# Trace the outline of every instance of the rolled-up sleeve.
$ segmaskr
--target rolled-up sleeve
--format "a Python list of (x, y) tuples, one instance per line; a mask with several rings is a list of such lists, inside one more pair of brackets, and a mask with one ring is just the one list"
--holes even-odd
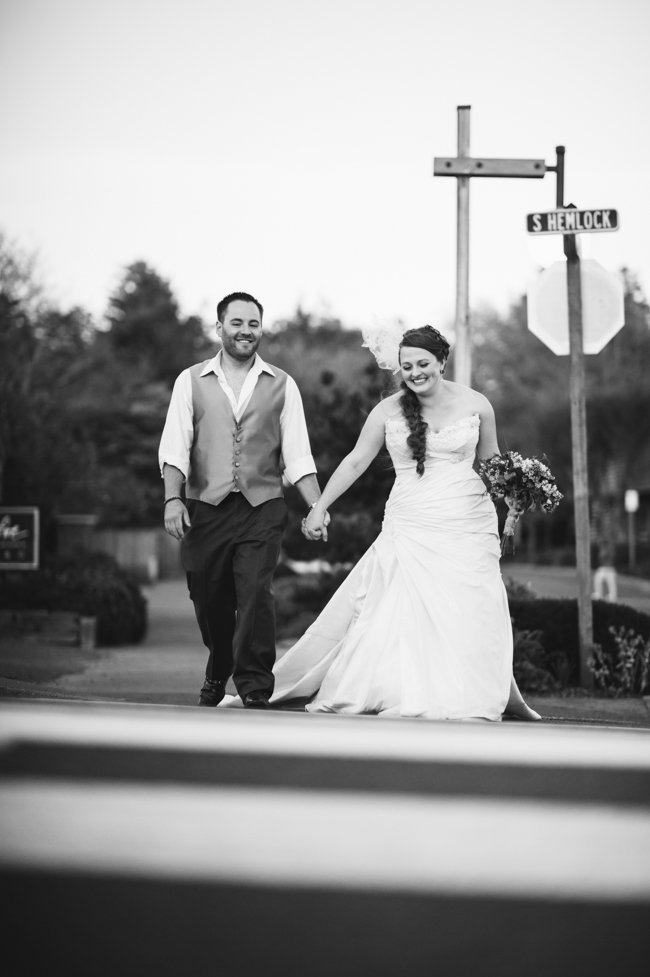
[(189, 470), (190, 453), (193, 441), (193, 411), (191, 387), (191, 378), (189, 370), (185, 370), (178, 377), (175, 382), (159, 449), (159, 462), (161, 475), (165, 464), (172, 465), (180, 470), (186, 480)]
[(301, 396), (295, 381), (288, 375), (285, 394), (285, 401), (280, 420), (282, 444), (282, 455), (285, 467), (284, 474), (293, 485), (307, 474), (315, 474), (317, 470), (312, 455)]

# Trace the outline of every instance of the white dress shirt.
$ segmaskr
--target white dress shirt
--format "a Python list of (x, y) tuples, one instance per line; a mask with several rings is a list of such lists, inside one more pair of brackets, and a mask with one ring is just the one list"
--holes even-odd
[[(191, 449), (193, 441), (193, 417), (192, 384), (190, 372), (187, 368), (176, 378), (159, 449), (159, 459), (161, 474), (165, 464), (173, 465), (181, 471), (186, 480), (189, 470)], [(295, 381), (287, 375), (285, 400), (280, 419), (282, 465), (287, 478), (293, 485), (304, 476), (317, 472), (311, 452), (301, 396)], [(214, 372), (231, 405), (236, 421), (240, 419), (246, 408), (262, 371), (276, 376), (272, 367), (255, 354), (255, 360), (245, 379), (238, 401), (226, 379), (221, 363), (221, 350), (212, 358), (201, 372), (201, 376)]]

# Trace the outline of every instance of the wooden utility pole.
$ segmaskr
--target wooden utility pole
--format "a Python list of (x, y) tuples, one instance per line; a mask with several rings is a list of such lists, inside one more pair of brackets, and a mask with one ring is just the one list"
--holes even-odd
[(470, 138), (470, 117), (471, 105), (457, 106), (458, 119), (457, 158), (438, 157), (434, 158), (434, 176), (454, 176), (457, 180), (457, 272), (454, 365), (454, 381), (471, 386), (472, 361), (471, 325), (469, 309), (469, 197), (470, 177), (488, 177), (543, 178), (547, 169), (543, 159), (499, 159), (473, 158), (469, 156)]
[[(577, 250), (575, 234), (564, 234), (563, 239), (564, 252), (567, 260), (567, 285), (570, 361), (570, 391), (574, 508), (578, 589), (578, 613), (580, 660), (580, 684), (585, 688), (593, 688), (594, 678), (588, 664), (593, 652), (592, 584), (590, 539), (585, 376), (585, 361), (583, 343), (583, 325), (580, 258)], [(557, 166), (556, 208), (564, 208), (564, 166), (565, 148), (559, 145), (556, 149)]]
[[(566, 266), (566, 284), (568, 323), (568, 351), (570, 359), (570, 392), (576, 559), (578, 583), (578, 616), (580, 659), (580, 682), (583, 687), (592, 688), (595, 681), (588, 663), (593, 653), (592, 577), (591, 570), (585, 376), (585, 355), (583, 309), (583, 284), (587, 289), (591, 306), (590, 335), (587, 352), (598, 353), (624, 323), (623, 293), (620, 284), (615, 280), (613, 289), (603, 268), (598, 276), (583, 275), (575, 234), (618, 231), (618, 211), (601, 208), (580, 211), (572, 204), (564, 205), (565, 148), (559, 145), (556, 149), (556, 165), (546, 167), (556, 172), (556, 211), (527, 215), (527, 231), (532, 234), (562, 234)], [(538, 287), (528, 293), (529, 328), (559, 356), (567, 353), (565, 329), (554, 312), (551, 327), (548, 316), (540, 315), (544, 307), (542, 296), (548, 297), (548, 277), (545, 285), (543, 278), (554, 271), (552, 267), (540, 277), (544, 291)], [(593, 272), (595, 262), (585, 266)]]
[[(469, 206), (470, 176), (458, 176), (457, 181), (457, 275), (454, 366), (454, 381), (467, 386), (471, 386), (471, 339), (469, 311)], [(457, 151), (457, 159), (465, 159), (469, 157), (470, 143), (470, 106), (458, 106)]]

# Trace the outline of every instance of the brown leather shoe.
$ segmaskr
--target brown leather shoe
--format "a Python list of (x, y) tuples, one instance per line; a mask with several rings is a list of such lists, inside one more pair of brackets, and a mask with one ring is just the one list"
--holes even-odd
[(200, 692), (198, 703), (199, 706), (216, 707), (224, 697), (227, 679), (221, 680), (211, 680), (206, 677), (202, 688)]
[(260, 691), (254, 691), (243, 696), (243, 704), (244, 708), (253, 709), (270, 709), (269, 696), (268, 694)]

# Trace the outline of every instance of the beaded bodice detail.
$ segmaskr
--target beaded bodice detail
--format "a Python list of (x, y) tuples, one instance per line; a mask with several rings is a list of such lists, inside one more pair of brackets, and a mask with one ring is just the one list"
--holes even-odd
[[(479, 436), (480, 418), (477, 413), (462, 418), (436, 432), (429, 430), (427, 434), (427, 442), (425, 464), (426, 472), (426, 460), (443, 461), (453, 464), (457, 464), (474, 458)], [(407, 470), (415, 470), (415, 462), (407, 442), (410, 432), (407, 422), (401, 413), (386, 420), (385, 431), (385, 441), (397, 473)]]

